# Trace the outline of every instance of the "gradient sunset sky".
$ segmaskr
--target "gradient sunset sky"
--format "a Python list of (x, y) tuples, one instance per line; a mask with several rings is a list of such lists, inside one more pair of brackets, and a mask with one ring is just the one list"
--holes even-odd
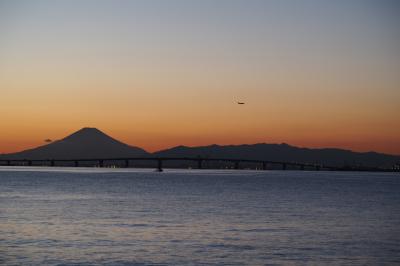
[[(124, 142), (152, 151), (178, 145), (238, 144), (247, 143), (287, 143), (298, 146), (313, 147), (336, 147), (362, 151), (377, 151), (400, 155), (400, 1), (372, 0), (292, 0), (258, 1), (216, 0), (71, 1), (30, 1), (0, 0), (0, 153), (14, 152), (44, 144), (43, 139), (59, 139), (85, 126), (95, 127)], [(245, 101), (246, 105), (237, 105), (235, 101)]]

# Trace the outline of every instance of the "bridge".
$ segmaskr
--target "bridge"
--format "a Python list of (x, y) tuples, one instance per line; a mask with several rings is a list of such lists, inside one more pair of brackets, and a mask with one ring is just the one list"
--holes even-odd
[(287, 170), (287, 168), (301, 170), (339, 170), (335, 167), (325, 166), (321, 164), (314, 164), (294, 162), (285, 162), (261, 160), (236, 159), (222, 158), (179, 157), (137, 157), (133, 158), (95, 158), (73, 159), (0, 159), (0, 166), (48, 166), (53, 167), (68, 164), (77, 167), (85, 165), (86, 166), (104, 167), (111, 166), (110, 163), (114, 164), (119, 161), (118, 165), (126, 168), (133, 167), (136, 162), (150, 161), (155, 163), (155, 167), (159, 172), (163, 171), (164, 162), (169, 161), (182, 161), (195, 162), (197, 169), (204, 169), (204, 163), (208, 162), (227, 163), (232, 164), (234, 169), (241, 169), (242, 164), (253, 164), (257, 165), (256, 169), (264, 170), (275, 169)]

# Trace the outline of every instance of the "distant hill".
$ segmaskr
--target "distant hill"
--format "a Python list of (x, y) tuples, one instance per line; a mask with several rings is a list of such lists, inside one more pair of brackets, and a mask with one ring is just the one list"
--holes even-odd
[(65, 159), (106, 158), (129, 157), (141, 157), (150, 155), (144, 150), (137, 147), (130, 146), (112, 138), (99, 130), (95, 128), (83, 128), (78, 131), (62, 139), (46, 145), (35, 148), (11, 154), (5, 154), (0, 156), (0, 158), (21, 159)]
[(363, 153), (340, 149), (331, 148), (317, 149), (301, 148), (285, 144), (270, 144), (260, 143), (262, 144), (244, 145), (230, 145), (226, 146), (214, 145), (198, 147), (193, 147), (179, 146), (154, 153), (155, 156), (176, 157), (193, 157), (216, 158), (226, 158), (230, 159), (241, 158), (260, 160), (295, 162), (312, 163), (320, 163), (331, 166), (336, 166), (340, 167), (345, 166), (386, 167), (384, 168), (390, 168), (394, 165), (400, 163), (400, 156), (389, 155), (372, 152)]
[(314, 163), (340, 167), (347, 166), (356, 166), (390, 168), (400, 162), (400, 156), (390, 155), (373, 152), (361, 153), (348, 150), (331, 148), (317, 149), (302, 148), (293, 146), (286, 144), (275, 144), (229, 145), (225, 146), (215, 145), (196, 147), (179, 146), (153, 153), (148, 153), (144, 150), (140, 148), (128, 145), (116, 140), (95, 128), (82, 128), (82, 129), (62, 139), (46, 145), (16, 153), (0, 155), (0, 159), (83, 159), (88, 158), (93, 159), (127, 157), (195, 157), (212, 158), (245, 159), (291, 162)]

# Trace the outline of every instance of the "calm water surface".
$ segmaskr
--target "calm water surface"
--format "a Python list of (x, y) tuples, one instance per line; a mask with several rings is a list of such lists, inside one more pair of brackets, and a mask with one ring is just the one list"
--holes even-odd
[(170, 170), (159, 174), (148, 170), (121, 170), (42, 168), (13, 168), (1, 167), (0, 172), (0, 264), (9, 265), (400, 265), (400, 175), (384, 173), (350, 173), (283, 171), (246, 171)]

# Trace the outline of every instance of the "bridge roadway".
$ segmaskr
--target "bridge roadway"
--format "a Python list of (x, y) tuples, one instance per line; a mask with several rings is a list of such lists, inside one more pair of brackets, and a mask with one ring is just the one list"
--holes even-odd
[(335, 170), (338, 168), (316, 164), (292, 162), (269, 161), (265, 160), (234, 159), (222, 158), (180, 157), (143, 157), (141, 158), (135, 157), (133, 158), (111, 158), (65, 159), (37, 159), (33, 160), (25, 159), (0, 159), (0, 165), (12, 166), (14, 165), (35, 166), (39, 162), (43, 163), (40, 165), (57, 166), (57, 163), (68, 162), (72, 162), (75, 167), (79, 167), (81, 162), (96, 162), (93, 166), (105, 167), (105, 161), (122, 161), (124, 162), (123, 166), (127, 168), (130, 167), (130, 161), (153, 161), (157, 162), (157, 170), (161, 172), (163, 169), (163, 161), (192, 161), (197, 162), (197, 169), (203, 169), (203, 162), (225, 162), (234, 164), (234, 169), (240, 169), (240, 163), (252, 163), (259, 164), (263, 170), (267, 170), (269, 165), (281, 165), (280, 169), (285, 170), (290, 166), (296, 169), (301, 170)]

